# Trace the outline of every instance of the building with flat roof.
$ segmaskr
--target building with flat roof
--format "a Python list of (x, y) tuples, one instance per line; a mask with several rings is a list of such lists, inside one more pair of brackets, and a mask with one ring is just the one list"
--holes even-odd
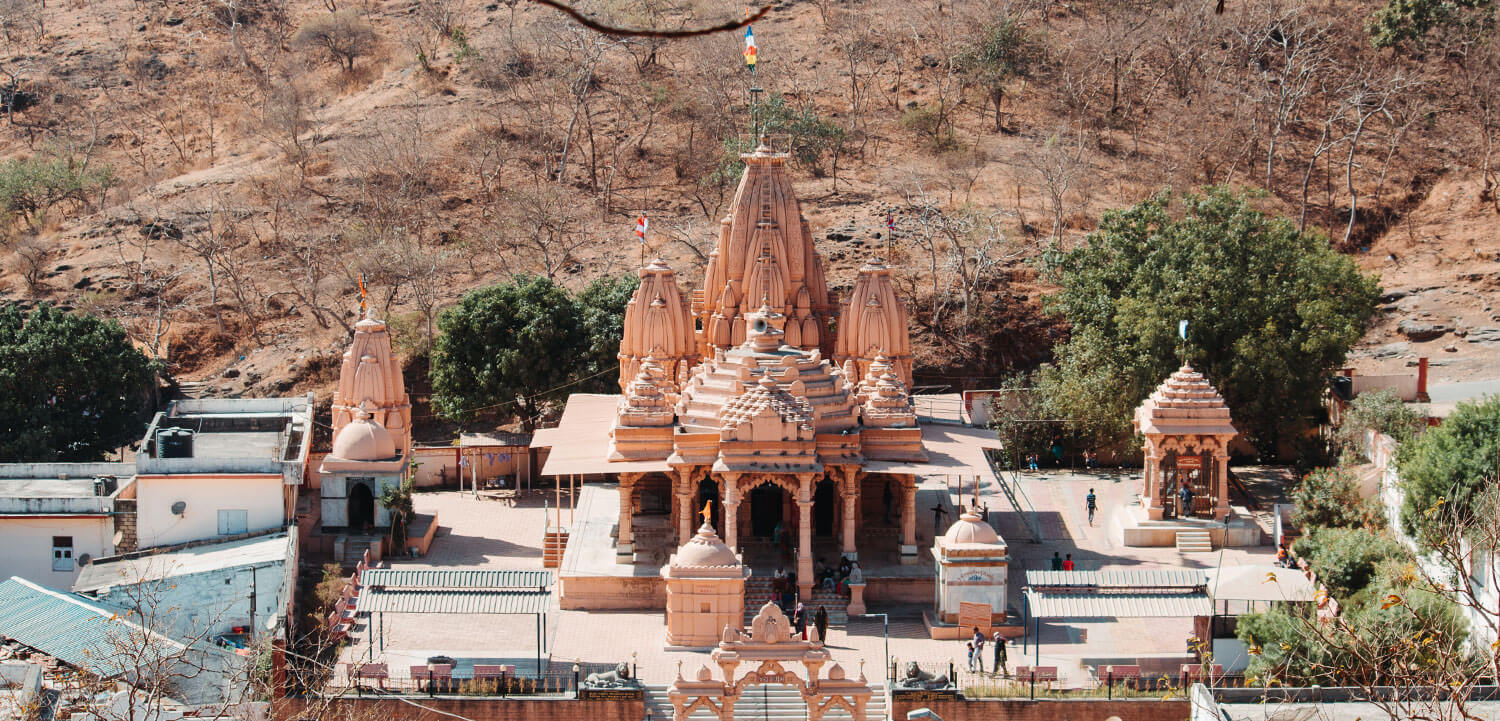
[(284, 530), (223, 542), (197, 542), (97, 559), (83, 569), (71, 590), (104, 603), (127, 608), (150, 605), (157, 627), (175, 638), (222, 642), (237, 646), (260, 636), (284, 637), (295, 588), (298, 552), (296, 526)]
[(80, 572), (80, 568), (92, 559), (114, 554), (121, 539), (117, 538), (116, 499), (134, 492), (131, 485), (135, 472), (134, 463), (0, 463), (0, 549), (0, 577), (21, 576), (52, 588), (68, 590)]
[(294, 514), (298, 491), (302, 483), (311, 440), (314, 397), (310, 394), (304, 397), (255, 399), (210, 399), (174, 401), (154, 418), (136, 455), (136, 535), (140, 549), (285, 527)]

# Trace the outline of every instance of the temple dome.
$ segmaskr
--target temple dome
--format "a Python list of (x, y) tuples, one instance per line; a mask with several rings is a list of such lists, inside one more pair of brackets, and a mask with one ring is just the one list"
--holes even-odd
[(670, 560), (666, 575), (674, 577), (681, 576), (701, 576), (705, 570), (719, 571), (733, 569), (736, 577), (740, 574), (741, 561), (734, 553), (717, 535), (712, 526), (704, 524), (692, 538), (680, 547)]
[(1219, 393), (1205, 377), (1188, 365), (1183, 365), (1159, 386), (1135, 411), (1133, 421), (1136, 430), (1144, 435), (1205, 435), (1233, 437), (1237, 432), (1232, 423), (1230, 410)]
[(383, 461), (395, 458), (398, 454), (393, 436), (385, 427), (375, 421), (366, 413), (359, 418), (340, 429), (333, 439), (331, 455), (340, 459), (354, 461)]
[(982, 517), (967, 508), (961, 515), (959, 520), (952, 524), (943, 537), (946, 544), (1000, 544), (1001, 540), (993, 528), (988, 524), (983, 522)]

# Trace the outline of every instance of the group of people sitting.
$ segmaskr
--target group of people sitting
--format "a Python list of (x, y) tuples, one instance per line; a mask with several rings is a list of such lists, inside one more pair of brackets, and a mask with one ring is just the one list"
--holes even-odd
[(816, 578), (818, 587), (834, 591), (844, 596), (849, 596), (847, 585), (851, 583), (864, 583), (863, 572), (859, 569), (858, 562), (842, 557), (837, 567), (830, 566), (820, 559), (817, 564), (817, 573)]

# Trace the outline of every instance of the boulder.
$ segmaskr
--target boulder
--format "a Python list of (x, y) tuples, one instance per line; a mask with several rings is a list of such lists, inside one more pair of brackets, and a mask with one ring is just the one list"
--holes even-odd
[(1409, 319), (1401, 321), (1398, 325), (1398, 332), (1413, 341), (1421, 342), (1435, 339), (1441, 337), (1449, 331), (1448, 327), (1441, 324), (1428, 323)]

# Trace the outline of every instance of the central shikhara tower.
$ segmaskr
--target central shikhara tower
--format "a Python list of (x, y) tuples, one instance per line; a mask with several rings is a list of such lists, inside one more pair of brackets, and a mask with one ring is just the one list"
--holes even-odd
[(889, 269), (878, 259), (863, 265), (847, 302), (837, 309), (831, 301), (822, 264), (792, 188), (784, 155), (762, 147), (744, 156), (745, 171), (706, 268), (702, 287), (688, 298), (678, 289), (673, 271), (659, 259), (640, 270), (641, 284), (626, 308), (619, 359), (622, 396), (611, 435), (609, 461), (640, 467), (641, 462), (666, 461), (667, 473), (619, 472), (621, 508), (617, 552), (623, 560), (635, 554), (632, 518), (643, 488), (668, 492), (678, 544), (691, 539), (694, 511), (707, 504), (728, 548), (737, 549), (749, 538), (764, 538), (796, 548), (799, 585), (809, 592), (813, 583), (814, 536), (837, 537), (837, 553), (856, 556), (855, 537), (863, 516), (888, 522), (899, 513), (901, 558), (915, 560), (915, 476), (910, 467), (927, 459), (910, 397), (912, 359), (906, 313), (894, 290)]

